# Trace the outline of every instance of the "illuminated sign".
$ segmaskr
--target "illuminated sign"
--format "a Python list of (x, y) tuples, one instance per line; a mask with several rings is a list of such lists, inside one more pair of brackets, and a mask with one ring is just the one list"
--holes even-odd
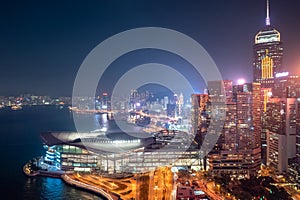
[(289, 75), (289, 72), (280, 72), (282, 73), (277, 73), (276, 75), (277, 79), (279, 77), (284, 77)]

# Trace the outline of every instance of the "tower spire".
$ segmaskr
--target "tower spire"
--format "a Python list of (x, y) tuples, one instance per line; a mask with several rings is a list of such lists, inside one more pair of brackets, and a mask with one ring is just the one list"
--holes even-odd
[(270, 0), (266, 0), (267, 2), (266, 8), (267, 12), (266, 15), (267, 13), (266, 20), (266, 25), (269, 26), (270, 24), (270, 19), (269, 8), (270, 10), (269, 6), (270, 8), (269, 1)]

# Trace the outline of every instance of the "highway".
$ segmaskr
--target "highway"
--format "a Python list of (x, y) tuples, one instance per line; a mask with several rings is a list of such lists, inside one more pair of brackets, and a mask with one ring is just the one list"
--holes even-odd
[(148, 199), (151, 200), (170, 199), (173, 193), (173, 174), (170, 169), (170, 167), (158, 167), (154, 172), (150, 172), (149, 189), (149, 194)]

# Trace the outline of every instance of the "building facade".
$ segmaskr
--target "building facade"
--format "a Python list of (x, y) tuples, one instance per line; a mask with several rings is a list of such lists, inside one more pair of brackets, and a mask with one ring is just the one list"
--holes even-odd
[(163, 131), (155, 134), (154, 137), (137, 139), (133, 138), (121, 139), (110, 139), (105, 136), (95, 132), (91, 133), (61, 132), (56, 132), (42, 133), (41, 135), (46, 152), (39, 166), (44, 166), (44, 169), (52, 169), (61, 170), (65, 172), (91, 172), (95, 170), (111, 173), (118, 173), (122, 172), (137, 173), (153, 170), (157, 167), (170, 165), (175, 166), (191, 166), (199, 168), (200, 164), (199, 153), (199, 149), (196, 143), (190, 140), (194, 138), (184, 132), (176, 131), (167, 132)]
[(260, 99), (261, 101), (260, 84), (258, 83), (249, 83), (241, 85), (232, 86), (232, 82), (225, 81), (222, 85), (224, 86), (225, 94), (223, 97), (225, 100), (225, 118), (221, 134), (218, 141), (213, 150), (209, 153), (208, 157), (209, 169), (212, 174), (217, 175), (229, 174), (230, 176), (238, 178), (249, 177), (256, 174), (260, 167), (261, 157), (261, 146), (260, 142), (261, 128)]
[(273, 168), (280, 173), (287, 172), (288, 170), (288, 160), (296, 157), (296, 131), (297, 109), (297, 98), (271, 98), (267, 104), (267, 110), (265, 118), (266, 122), (267, 136), (267, 165)]
[(49, 168), (50, 166), (55, 167), (59, 170), (61, 170), (67, 172), (79, 171), (86, 172), (90, 172), (98, 167), (98, 157), (94, 154), (91, 153), (84, 148), (77, 147), (72, 145), (64, 144), (60, 144), (62, 145), (51, 145), (53, 146), (44, 145), (45, 149), (46, 149), (46, 153), (43, 160), (40, 164), (40, 166), (45, 166), (45, 168)]

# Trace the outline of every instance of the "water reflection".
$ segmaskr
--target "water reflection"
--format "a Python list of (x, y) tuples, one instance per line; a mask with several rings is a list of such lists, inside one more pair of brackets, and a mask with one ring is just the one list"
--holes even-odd
[(76, 189), (65, 184), (62, 180), (57, 178), (41, 177), (35, 177), (33, 178), (28, 178), (25, 183), (24, 188), (24, 194), (23, 199), (49, 199), (62, 200), (66, 199), (71, 200), (83, 200), (87, 199), (92, 200), (101, 200), (103, 199), (95, 195), (78, 189)]

